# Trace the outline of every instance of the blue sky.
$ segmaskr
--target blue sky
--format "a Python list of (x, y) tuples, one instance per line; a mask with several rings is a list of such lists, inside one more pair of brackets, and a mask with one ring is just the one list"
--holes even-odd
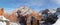
[(1, 9), (2, 7), (6, 10), (4, 11), (12, 10), (18, 7), (24, 6), (24, 5), (29, 7), (32, 8), (32, 9), (37, 11), (38, 12), (41, 10), (48, 8), (48, 9), (52, 9), (60, 7), (60, 0), (0, 0), (0, 5)]

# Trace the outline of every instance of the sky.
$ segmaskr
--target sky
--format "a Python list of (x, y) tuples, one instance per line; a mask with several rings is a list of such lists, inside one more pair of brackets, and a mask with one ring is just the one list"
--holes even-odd
[(27, 6), (32, 9), (37, 11), (38, 13), (40, 10), (47, 9), (54, 9), (60, 7), (60, 0), (0, 0), (0, 7), (5, 9), (5, 11), (11, 10), (11, 11), (15, 9), (16, 8), (23, 6)]

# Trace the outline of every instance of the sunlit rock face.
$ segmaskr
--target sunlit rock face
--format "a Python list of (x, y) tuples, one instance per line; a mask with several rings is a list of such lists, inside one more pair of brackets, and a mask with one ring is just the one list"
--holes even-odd
[(5, 18), (9, 19), (10, 21), (9, 20), (10, 25), (19, 25), (17, 17), (15, 12), (13, 12), (10, 14), (11, 13), (6, 13), (4, 14)]
[(4, 8), (0, 8), (0, 20), (9, 20), (4, 17)]
[(14, 13), (11, 14), (7, 13), (3, 15), (12, 22), (18, 22), (17, 19), (16, 13), (12, 12)]
[(0, 8), (0, 16), (4, 16), (4, 9), (2, 8)]
[(17, 20), (17, 18), (14, 12), (10, 13), (4, 13), (4, 9), (2, 8), (0, 8), (0, 25), (6, 25), (7, 24), (6, 21), (11, 22), (10, 25), (18, 25)]
[(21, 13), (20, 14), (24, 16), (28, 14), (31, 14), (33, 10), (29, 9), (31, 8), (25, 7), (19, 7), (21, 8), (17, 9), (18, 12), (18, 9)]
[(5, 18), (4, 13), (4, 9), (2, 8), (0, 8), (0, 25), (6, 25), (6, 22), (4, 21), (9, 21), (9, 20)]

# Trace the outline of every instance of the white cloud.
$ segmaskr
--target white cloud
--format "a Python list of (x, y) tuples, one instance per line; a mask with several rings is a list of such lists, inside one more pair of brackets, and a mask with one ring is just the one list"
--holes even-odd
[[(42, 0), (27, 0), (29, 1), (25, 3), (25, 5), (29, 5), (27, 4), (31, 5), (36, 6), (41, 6), (45, 4), (46, 3)], [(24, 5), (24, 4), (23, 4), (23, 5)]]
[(57, 4), (60, 4), (60, 0), (50, 0), (53, 2)]

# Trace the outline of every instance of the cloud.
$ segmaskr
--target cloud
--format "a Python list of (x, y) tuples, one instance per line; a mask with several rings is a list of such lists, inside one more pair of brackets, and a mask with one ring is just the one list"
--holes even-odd
[(41, 0), (37, 0), (33, 1), (33, 0), (32, 1), (27, 4), (29, 4), (37, 6), (42, 6), (43, 5), (43, 1)]
[(50, 0), (53, 2), (57, 4), (60, 4), (60, 0)]
[(37, 6), (42, 6), (44, 4), (41, 3), (37, 3), (34, 2), (30, 3), (30, 5)]
[(36, 6), (42, 6), (44, 3), (44, 1), (40, 0), (25, 0), (25, 1), (17, 4), (17, 5), (21, 5), (22, 3), (22, 5), (31, 6), (29, 5)]

